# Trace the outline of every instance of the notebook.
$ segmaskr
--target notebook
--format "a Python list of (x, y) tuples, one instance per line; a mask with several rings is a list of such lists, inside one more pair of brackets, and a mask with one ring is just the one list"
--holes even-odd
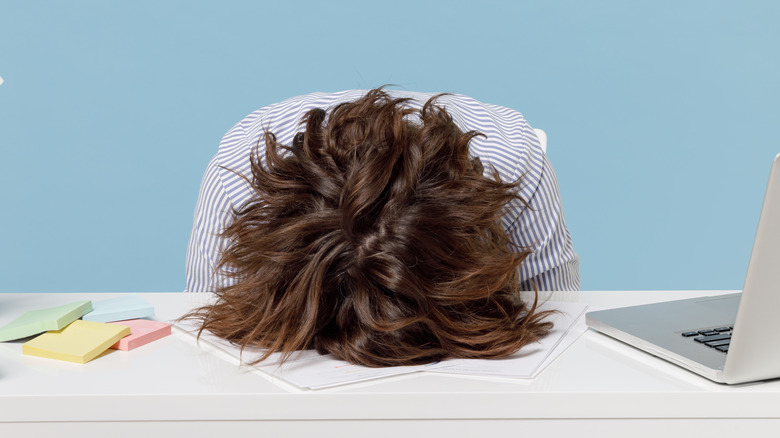
[(586, 314), (586, 322), (589, 327), (719, 383), (734, 384), (770, 379), (780, 377), (780, 345), (775, 340), (780, 327), (777, 323), (780, 315), (780, 154), (774, 158), (742, 293), (690, 299), (590, 312)]

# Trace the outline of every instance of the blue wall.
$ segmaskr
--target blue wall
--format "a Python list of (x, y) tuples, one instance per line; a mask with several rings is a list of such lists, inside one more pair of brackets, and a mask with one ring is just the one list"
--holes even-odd
[(410, 90), (457, 92), (522, 111), (533, 126), (545, 129), (550, 136), (549, 154), (558, 173), (568, 223), (580, 256), (583, 289), (739, 289), (743, 280), (771, 159), (780, 149), (780, 3), (772, 1), (629, 2), (621, 1), (542, 1), (252, 2), (95, 1), (91, 2), (0, 1), (0, 139), (0, 292), (91, 291), (176, 291), (184, 288), (184, 258), (199, 181), (223, 133), (251, 110), (298, 94), (395, 84)]

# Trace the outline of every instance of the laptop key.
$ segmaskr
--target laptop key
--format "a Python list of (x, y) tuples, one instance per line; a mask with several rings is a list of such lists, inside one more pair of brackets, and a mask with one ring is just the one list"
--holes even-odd
[(704, 343), (706, 345), (712, 347), (718, 347), (722, 346), (727, 345), (730, 343), (730, 339), (726, 339), (724, 340), (712, 341), (708, 341)]
[(693, 340), (701, 343), (707, 343), (715, 341), (728, 340), (730, 340), (731, 336), (731, 334), (719, 334), (715, 335), (709, 336), (705, 336), (694, 338), (695, 339)]
[(697, 331), (692, 331), (688, 332), (684, 332), (683, 331), (682, 336), (687, 337), (695, 336), (699, 334)]
[(714, 348), (716, 349), (723, 352), (728, 352), (728, 345), (725, 345), (716, 347)]

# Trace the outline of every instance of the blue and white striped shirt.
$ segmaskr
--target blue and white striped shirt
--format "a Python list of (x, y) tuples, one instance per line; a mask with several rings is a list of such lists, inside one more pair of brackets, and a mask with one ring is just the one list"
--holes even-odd
[[(534, 131), (519, 112), (500, 106), (485, 104), (463, 95), (444, 95), (435, 102), (444, 108), (463, 132), (475, 130), (486, 135), (472, 138), (470, 145), (472, 155), (479, 157), (487, 173), (490, 166), (494, 166), (505, 183), (521, 178), (520, 196), (530, 204), (528, 209), (519, 200), (508, 204), (502, 222), (514, 243), (532, 249), (533, 253), (520, 266), (520, 276), (527, 290), (533, 278), (539, 290), (579, 290), (579, 258), (573, 249), (570, 235), (565, 224), (556, 177)], [(290, 99), (257, 110), (238, 123), (223, 137), (216, 155), (208, 165), (202, 182), (194, 216), (194, 221), (186, 259), (186, 292), (214, 291), (217, 286), (233, 281), (215, 272), (220, 255), (229, 242), (217, 236), (232, 220), (232, 208), (242, 207), (254, 193), (245, 180), (235, 173), (250, 175), (250, 154), (256, 146), (261, 158), (264, 151), (263, 133), (265, 129), (273, 133), (281, 144), (291, 144), (295, 134), (303, 130), (300, 122), (305, 113), (314, 108), (329, 109), (340, 103), (356, 100), (366, 94), (365, 89), (335, 93), (315, 93)], [(419, 109), (434, 94), (386, 90), (393, 97), (408, 97), (413, 99), (407, 106)]]

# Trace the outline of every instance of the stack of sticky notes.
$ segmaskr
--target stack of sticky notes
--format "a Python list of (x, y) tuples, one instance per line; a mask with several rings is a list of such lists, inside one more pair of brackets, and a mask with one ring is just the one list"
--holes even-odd
[(61, 330), (47, 332), (23, 344), (23, 353), (29, 355), (50, 358), (79, 363), (84, 363), (88, 362), (107, 350), (112, 345), (131, 333), (131, 328), (127, 326), (101, 323), (89, 321), (77, 320)]
[(125, 295), (119, 297), (93, 302), (94, 310), (83, 316), (83, 320), (112, 323), (131, 327), (131, 334), (113, 344), (111, 348), (128, 351), (169, 335), (171, 331), (171, 324), (139, 318), (146, 318), (154, 315), (154, 307), (137, 295)]
[(171, 325), (167, 323), (156, 321), (141, 319), (128, 320), (109, 323), (112, 325), (129, 326), (132, 333), (128, 336), (124, 337), (112, 345), (110, 348), (128, 351), (149, 343), (171, 334)]
[(0, 328), (0, 342), (25, 338), (46, 332), (23, 344), (22, 349), (24, 354), (80, 363), (85, 363), (99, 356), (110, 348), (125, 350), (131, 350), (171, 334), (171, 326), (167, 323), (143, 319), (154, 315), (154, 307), (137, 295), (127, 295), (96, 302), (82, 301), (52, 308), (30, 311)]
[(16, 319), (4, 326), (0, 328), (0, 342), (10, 341), (32, 336), (50, 330), (59, 330), (81, 317), (87, 313), (93, 310), (91, 301), (80, 301), (68, 304), (51, 308), (30, 311), (26, 312)]
[(109, 322), (149, 317), (154, 316), (154, 310), (153, 306), (138, 295), (132, 294), (93, 302), (93, 310), (84, 315), (82, 319), (86, 321), (104, 322)]

